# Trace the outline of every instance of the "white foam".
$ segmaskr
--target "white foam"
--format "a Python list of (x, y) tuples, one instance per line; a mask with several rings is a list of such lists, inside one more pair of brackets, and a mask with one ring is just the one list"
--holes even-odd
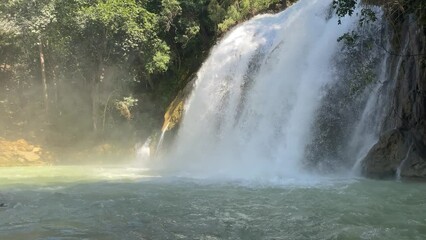
[(339, 26), (337, 17), (329, 17), (330, 9), (330, 1), (318, 0), (302, 0), (280, 14), (259, 16), (237, 27), (222, 40), (212, 51), (210, 56), (199, 71), (194, 91), (187, 104), (182, 124), (176, 141), (169, 155), (153, 163), (154, 167), (161, 167), (175, 171), (182, 171), (194, 176), (205, 175), (229, 176), (236, 178), (259, 178), (276, 176), (295, 180), (305, 175), (300, 165), (309, 138), (314, 114), (323, 95), (323, 86), (333, 81), (331, 60), (338, 49), (337, 38), (352, 28), (356, 24), (357, 18), (346, 19)]

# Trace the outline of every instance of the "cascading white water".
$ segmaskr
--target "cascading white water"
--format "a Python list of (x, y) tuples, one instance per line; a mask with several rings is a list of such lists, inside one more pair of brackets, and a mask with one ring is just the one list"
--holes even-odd
[[(397, 81), (398, 73), (402, 65), (403, 59), (402, 57), (399, 58), (394, 72), (389, 72), (389, 59), (390, 55), (386, 54), (382, 62), (378, 80), (375, 85), (374, 89), (370, 94), (366, 105), (362, 114), (361, 118), (358, 122), (349, 144), (349, 150), (356, 156), (356, 161), (352, 169), (355, 174), (359, 174), (360, 170), (360, 166), (363, 159), (368, 153), (370, 149), (379, 139), (380, 133), (390, 129), (382, 129), (382, 123), (386, 116), (389, 115), (390, 107), (390, 99), (391, 93), (395, 86), (394, 86)], [(408, 41), (401, 51), (401, 57), (405, 54), (408, 48)], [(400, 167), (397, 170), (397, 179), (400, 178), (400, 170), (405, 160), (403, 160)], [(391, 44), (388, 41), (386, 48), (391, 49)]]
[(385, 85), (389, 76), (388, 70), (388, 59), (389, 55), (386, 56), (382, 63), (379, 78), (368, 98), (366, 105), (353, 133), (348, 147), (351, 154), (355, 157), (356, 161), (353, 167), (354, 173), (359, 173), (360, 169), (360, 165), (363, 159), (367, 154), (371, 147), (378, 141), (381, 131), (382, 121), (388, 112), (389, 90), (392, 89), (391, 86)]
[(164, 139), (165, 134), (168, 128), (170, 123), (167, 123), (163, 129), (162, 129), (159, 141), (158, 141), (156, 149), (156, 153), (154, 154), (158, 155), (156, 154), (161, 150)]
[(342, 21), (342, 25), (337, 25), (338, 19), (331, 14), (331, 1), (319, 0), (302, 0), (280, 14), (259, 16), (237, 27), (225, 37), (212, 51), (210, 56), (199, 71), (195, 88), (187, 104), (184, 118), (174, 145), (167, 157), (162, 160), (163, 165), (170, 169), (205, 175), (210, 174), (247, 178), (267, 176), (296, 177), (301, 175), (301, 162), (311, 134), (311, 128), (316, 110), (324, 93), (324, 86), (333, 83), (335, 68), (331, 61), (339, 48), (338, 38), (356, 26), (357, 18), (347, 18)]
[(405, 164), (409, 157), (414, 144), (412, 143), (409, 148), (404, 158), (401, 162), (397, 169), (396, 176), (397, 180), (401, 180), (401, 172)]

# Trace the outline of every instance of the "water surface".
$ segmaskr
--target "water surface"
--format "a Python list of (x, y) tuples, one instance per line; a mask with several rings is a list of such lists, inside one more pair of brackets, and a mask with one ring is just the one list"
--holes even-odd
[(361, 179), (321, 179), (314, 181), (290, 181), (275, 179), (271, 181), (221, 181), (209, 179), (199, 180), (184, 178), (160, 177), (146, 170), (137, 168), (61, 167), (42, 167), (38, 168), (10, 168), (0, 169), (0, 202), (5, 203), (6, 207), (0, 208), (0, 239), (203, 239), (426, 239), (426, 184), (411, 182), (377, 181)]

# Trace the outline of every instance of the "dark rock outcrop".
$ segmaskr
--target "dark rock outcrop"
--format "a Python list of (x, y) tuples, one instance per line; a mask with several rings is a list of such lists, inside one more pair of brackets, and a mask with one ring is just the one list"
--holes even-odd
[(400, 176), (404, 178), (426, 178), (426, 154), (425, 147), (421, 142), (414, 140), (411, 147), (409, 152), (407, 153), (406, 158), (401, 164), (400, 168)]
[(414, 137), (412, 133), (403, 131), (399, 129), (394, 129), (383, 134), (378, 142), (370, 151), (362, 163), (362, 172), (365, 176), (373, 178), (394, 178), (400, 170), (400, 177), (426, 177), (426, 155), (424, 151), (425, 148), (421, 141), (419, 141)]
[(413, 16), (409, 16), (402, 25), (400, 36), (396, 37), (403, 40), (399, 43), (399, 51), (388, 51), (393, 55), (390, 59), (389, 71), (392, 72), (391, 77), (395, 82), (395, 86), (391, 104), (391, 110), (385, 120), (383, 128), (384, 133), (376, 145), (372, 148), (362, 164), (362, 171), (365, 176), (383, 178), (396, 176), (398, 167), (401, 167), (400, 176), (409, 178), (414, 177), (426, 178), (426, 85), (426, 29), (416, 24)]
[(363, 174), (368, 177), (375, 178), (393, 178), (399, 174), (399, 177), (416, 178), (426, 178), (426, 149), (422, 142), (416, 139), (412, 133), (403, 131), (399, 129), (395, 129), (390, 131), (389, 131), (382, 135), (378, 143), (372, 148), (363, 161), (361, 166)]
[(408, 151), (409, 147), (404, 138), (404, 133), (399, 130), (391, 130), (382, 136), (378, 142), (369, 152), (362, 163), (362, 174), (368, 177), (379, 178), (390, 178), (395, 176), (398, 168), (403, 160), (405, 155)]

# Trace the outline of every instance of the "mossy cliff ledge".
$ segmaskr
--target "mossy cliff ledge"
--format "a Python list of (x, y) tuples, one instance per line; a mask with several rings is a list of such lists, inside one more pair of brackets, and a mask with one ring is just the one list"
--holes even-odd
[[(161, 130), (164, 134), (164, 139), (162, 145), (169, 145), (174, 139), (177, 134), (180, 124), (184, 116), (185, 106), (190, 97), (196, 81), (196, 76), (190, 80), (183, 89), (179, 91), (177, 95), (168, 107), (166, 112), (164, 115), (164, 120), (163, 125)], [(154, 146), (155, 150), (158, 146)]]
[(197, 78), (193, 78), (185, 87), (185, 88), (180, 91), (171, 103), (167, 109), (167, 110), (164, 116), (164, 122), (162, 127), (162, 131), (169, 131), (177, 128), (183, 117), (184, 110), (186, 102), (189, 98), (192, 91), (193, 90), (196, 79)]

